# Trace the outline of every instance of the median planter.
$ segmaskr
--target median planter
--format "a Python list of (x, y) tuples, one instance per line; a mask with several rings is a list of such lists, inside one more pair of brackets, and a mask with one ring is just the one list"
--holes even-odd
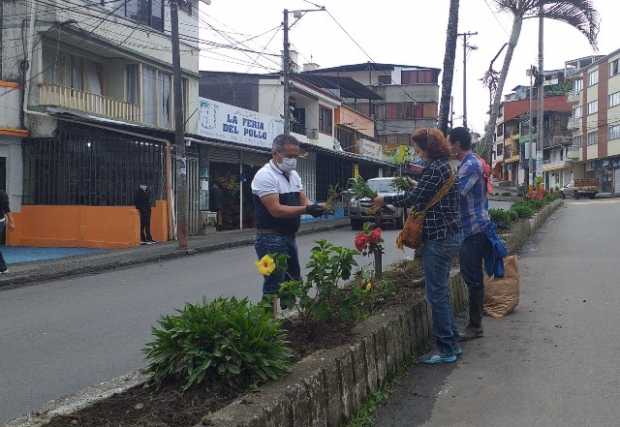
[[(335, 347), (318, 350), (297, 361), (286, 377), (259, 387), (256, 391), (229, 397), (201, 413), (191, 423), (181, 424), (147, 422), (142, 424), (130, 424), (123, 421), (123, 425), (157, 425), (163, 427), (182, 425), (191, 427), (210, 426), (215, 427), (312, 426), (338, 426), (350, 419), (372, 393), (380, 389), (405, 363), (410, 357), (422, 354), (430, 348), (432, 336), (430, 309), (422, 299), (423, 280), (413, 278), (420, 273), (411, 274), (406, 268), (397, 276), (407, 283), (403, 295), (385, 304), (382, 311), (355, 325), (348, 337), (349, 341)], [(79, 414), (122, 398), (129, 393), (140, 393), (148, 379), (137, 373), (122, 381), (101, 385), (71, 398), (51, 403), (36, 416), (11, 422), (10, 427), (34, 427), (79, 425)], [(563, 202), (557, 200), (546, 206), (532, 218), (514, 224), (506, 240), (512, 251), (518, 250), (527, 240)], [(450, 279), (452, 302), (456, 312), (462, 311), (467, 305), (466, 289), (459, 274), (454, 270)], [(144, 407), (136, 404), (131, 410), (139, 411)], [(65, 418), (49, 421), (58, 414)], [(393, 272), (385, 271), (385, 277), (392, 277)]]

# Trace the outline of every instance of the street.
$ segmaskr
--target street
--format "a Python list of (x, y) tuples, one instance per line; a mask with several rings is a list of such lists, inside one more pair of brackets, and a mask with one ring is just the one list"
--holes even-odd
[(617, 224), (620, 213), (620, 200), (613, 199), (597, 201), (567, 201), (567, 207), (558, 211), (523, 250), (520, 259), (521, 285), (521, 302), (516, 312), (502, 320), (485, 319), (485, 338), (464, 344), (464, 357), (456, 365), (428, 368), (417, 365), (397, 381), (390, 399), (377, 412), (377, 426), (502, 426), (616, 426), (620, 424), (620, 372), (617, 367), (620, 344), (620, 294), (617, 265), (620, 251), (617, 246), (620, 236)]
[[(253, 247), (242, 247), (105, 273), (62, 280), (9, 290), (0, 291), (0, 423), (38, 408), (45, 402), (144, 366), (141, 350), (149, 337), (150, 328), (162, 314), (171, 312), (188, 301), (198, 301), (201, 297), (214, 298), (220, 295), (259, 298), (261, 293), (261, 280), (254, 265), (255, 255)], [(346, 228), (328, 232), (306, 235), (298, 239), (302, 264), (307, 261), (313, 242), (320, 239), (328, 239), (335, 244), (352, 247), (354, 233)], [(396, 231), (385, 231), (386, 265), (402, 258), (403, 253), (394, 249)]]

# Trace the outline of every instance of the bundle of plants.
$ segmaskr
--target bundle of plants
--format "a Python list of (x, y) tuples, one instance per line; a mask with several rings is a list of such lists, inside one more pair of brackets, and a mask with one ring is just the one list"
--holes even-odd
[(415, 186), (415, 181), (406, 176), (400, 176), (394, 178), (392, 184), (392, 188), (397, 192), (404, 192), (411, 191)]
[(363, 177), (359, 176), (352, 180), (351, 191), (354, 198), (361, 199), (366, 198), (373, 199), (377, 197), (377, 193), (369, 187)]

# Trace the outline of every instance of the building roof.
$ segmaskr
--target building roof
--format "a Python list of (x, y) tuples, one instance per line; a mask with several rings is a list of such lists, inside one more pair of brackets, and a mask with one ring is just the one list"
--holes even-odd
[(382, 97), (359, 82), (349, 77), (340, 77), (328, 76), (316, 74), (303, 73), (295, 75), (295, 76), (316, 86), (326, 89), (338, 89), (340, 92), (340, 96), (346, 98), (352, 98), (378, 100), (382, 99)]
[(345, 72), (364, 71), (368, 71), (369, 68), (375, 71), (390, 71), (396, 68), (404, 68), (426, 70), (442, 71), (437, 68), (413, 65), (367, 62), (363, 63), (353, 64), (319, 69), (306, 72), (307, 73), (315, 74), (325, 72), (334, 72), (338, 71)]

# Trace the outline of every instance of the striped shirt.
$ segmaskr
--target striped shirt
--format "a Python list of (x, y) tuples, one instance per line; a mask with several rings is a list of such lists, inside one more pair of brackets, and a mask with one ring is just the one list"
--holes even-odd
[[(403, 195), (391, 197), (385, 197), (384, 202), (396, 206), (405, 206), (412, 207), (418, 212), (422, 211), (444, 184), (451, 177), (451, 169), (447, 160), (439, 159), (429, 163), (418, 180), (416, 187)], [(459, 232), (458, 192), (455, 184), (446, 196), (438, 203), (427, 211), (424, 222), (423, 231), (423, 237), (424, 241), (435, 240), (443, 240)]]
[(488, 202), (486, 190), (487, 188), (483, 175), (483, 170), (482, 165), (475, 154), (469, 153), (463, 160), (459, 166), (458, 171), (458, 188), (460, 195), (460, 214), (464, 237), (468, 237), (478, 233), (483, 232), (486, 226), (490, 221), (488, 213)]

